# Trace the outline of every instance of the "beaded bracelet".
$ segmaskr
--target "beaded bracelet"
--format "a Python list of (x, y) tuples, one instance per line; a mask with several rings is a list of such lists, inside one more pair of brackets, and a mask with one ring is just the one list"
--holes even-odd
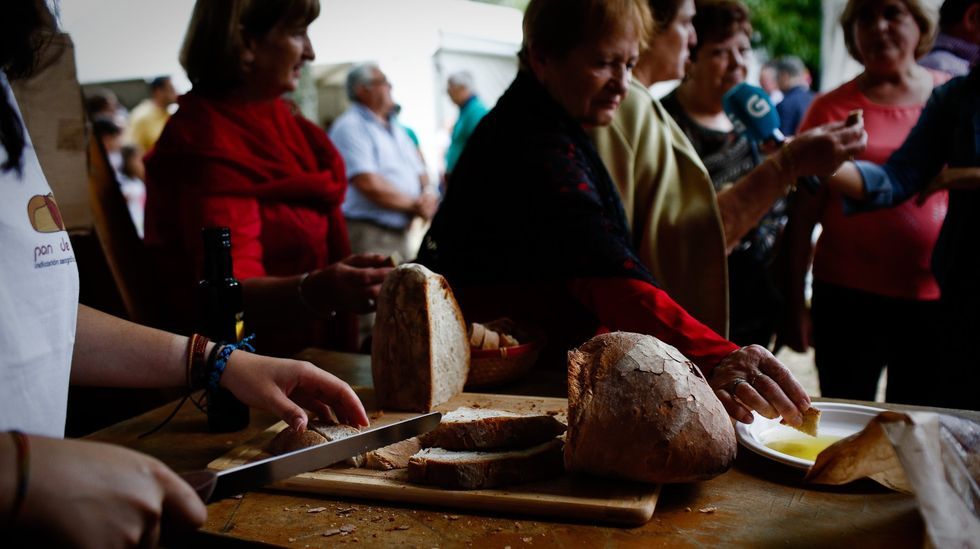
[(223, 344), (218, 352), (212, 364), (209, 364), (207, 379), (207, 388), (210, 390), (218, 390), (220, 379), (227, 365), (227, 362), (232, 352), (239, 349), (250, 352), (256, 351), (250, 342), (254, 339), (254, 334), (248, 336), (236, 343)]
[(196, 379), (195, 377), (205, 364), (204, 354), (207, 346), (210, 341), (208, 338), (195, 333), (190, 336), (188, 343), (188, 350), (186, 362), (185, 379), (189, 393), (199, 386), (195, 384)]
[(29, 458), (30, 450), (30, 442), (26, 435), (19, 431), (13, 430), (9, 432), (14, 442), (16, 448), (17, 472), (17, 482), (12, 507), (8, 522), (12, 524), (18, 515), (26, 497), (27, 488), (28, 486), (30, 462)]

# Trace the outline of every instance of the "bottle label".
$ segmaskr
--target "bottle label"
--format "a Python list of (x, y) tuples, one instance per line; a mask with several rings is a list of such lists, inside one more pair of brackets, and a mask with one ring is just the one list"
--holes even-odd
[(243, 316), (243, 312), (238, 312), (235, 316), (235, 336), (236, 342), (241, 341), (245, 336), (244, 320)]

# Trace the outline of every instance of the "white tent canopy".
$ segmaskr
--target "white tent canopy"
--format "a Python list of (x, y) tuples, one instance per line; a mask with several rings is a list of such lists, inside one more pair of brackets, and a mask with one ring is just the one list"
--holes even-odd
[[(516, 9), (462, 0), (321, 0), (321, 14), (308, 31), (317, 56), (314, 65), (377, 61), (394, 85), (393, 96), (403, 107), (402, 122), (416, 130), (422, 142), (423, 151), (434, 171), (440, 164), (441, 147), (446, 143), (445, 128), (457, 115), (446, 97), (444, 77), (453, 70), (468, 68), (474, 72), (479, 92), (492, 105), (516, 72), (516, 53), (520, 45), (522, 13)], [(192, 11), (194, 0), (68, 0), (61, 3), (61, 24), (75, 41), (78, 76), (82, 83), (112, 81), (171, 74), (180, 92), (190, 87), (176, 57)]]

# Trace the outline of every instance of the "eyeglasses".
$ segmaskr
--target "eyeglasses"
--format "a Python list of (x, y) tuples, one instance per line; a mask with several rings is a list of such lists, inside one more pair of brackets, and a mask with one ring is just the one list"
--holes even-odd
[(374, 86), (391, 86), (391, 84), (386, 77), (380, 77), (369, 80), (367, 85)]

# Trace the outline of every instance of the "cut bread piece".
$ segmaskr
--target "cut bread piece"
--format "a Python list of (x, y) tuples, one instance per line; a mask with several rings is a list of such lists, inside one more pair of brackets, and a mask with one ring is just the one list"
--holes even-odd
[(455, 452), (440, 448), (428, 448), (411, 457), (408, 467), (409, 482), (456, 489), (482, 489), (541, 480), (561, 475), (564, 471), (562, 460), (562, 440), (555, 438), (543, 444), (527, 449), (502, 452)]
[(655, 483), (689, 482), (709, 479), (726, 471), (734, 461), (737, 445), (731, 419), (698, 368), (673, 347), (651, 336), (632, 333), (618, 332), (596, 336), (568, 354), (568, 428), (564, 463), (568, 470), (603, 476)]
[[(297, 433), (292, 427), (288, 427), (280, 432), (273, 438), (268, 447), (268, 452), (277, 455), (286, 453), (300, 449), (315, 446), (354, 435), (360, 432), (357, 428), (348, 425), (336, 424), (328, 424), (320, 422), (309, 422), (307, 430), (302, 433)], [(364, 462), (364, 455), (358, 455), (339, 463), (359, 468)]]
[(392, 271), (385, 279), (378, 300), (372, 347), (372, 374), (378, 406), (387, 409), (426, 412), (462, 392), (469, 370), (469, 340), (463, 318), (449, 285), (443, 277), (418, 264), (404, 264)]
[(422, 449), (419, 439), (415, 437), (407, 439), (373, 451), (369, 452), (365, 455), (365, 468), (384, 471), (396, 469), (403, 469), (407, 467), (411, 457)]
[(545, 414), (535, 414), (525, 415), (500, 410), (462, 407), (445, 414), (437, 428), (419, 437), (423, 447), (436, 447), (448, 450), (495, 450), (521, 448), (526, 448), (540, 444), (565, 432), (565, 425), (552, 416)]
[[(801, 425), (794, 428), (811, 436), (817, 436), (821, 411), (818, 409), (812, 406), (803, 413), (803, 421)], [(779, 422), (784, 425), (788, 425), (784, 419)]]
[(500, 336), (498, 332), (488, 329), (485, 330), (485, 336), (481, 348), (484, 349), (489, 349), (491, 350), (500, 348)]
[(479, 323), (473, 323), (471, 332), (470, 337), (470, 343), (471, 347), (476, 348), (481, 348), (484, 339), (487, 331), (484, 325)]

